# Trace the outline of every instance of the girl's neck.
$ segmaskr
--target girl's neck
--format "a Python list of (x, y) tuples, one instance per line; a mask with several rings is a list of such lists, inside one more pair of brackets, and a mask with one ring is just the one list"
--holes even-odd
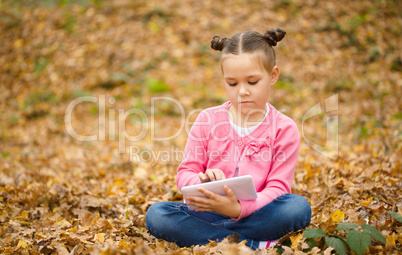
[(246, 115), (238, 111), (237, 110), (233, 105), (230, 105), (228, 111), (229, 109), (229, 117), (232, 122), (236, 125), (243, 128), (249, 128), (258, 124), (264, 119), (267, 111), (267, 104), (265, 111), (258, 111), (254, 114)]

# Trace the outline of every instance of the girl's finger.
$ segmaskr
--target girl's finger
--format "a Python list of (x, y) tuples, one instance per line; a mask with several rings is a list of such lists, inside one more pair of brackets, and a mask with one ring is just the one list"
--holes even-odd
[(207, 169), (206, 174), (210, 181), (215, 181), (216, 179), (215, 180), (215, 176), (213, 172), (214, 171), (208, 170)]
[(207, 182), (208, 181), (207, 176), (203, 173), (201, 171), (198, 175), (201, 181), (203, 182)]
[(211, 206), (209, 202), (210, 201), (194, 201), (194, 200), (189, 204), (192, 205), (198, 208), (203, 208), (203, 209), (207, 208), (211, 208)]
[(214, 211), (212, 209), (208, 208), (198, 208), (197, 207), (196, 212), (207, 212)]
[(217, 171), (214, 171), (214, 175), (216, 180), (222, 180), (223, 179), (222, 174), (223, 173), (219, 170), (215, 170)]
[(224, 190), (226, 194), (229, 198), (232, 198), (233, 196), (236, 197), (232, 189), (230, 188), (226, 185), (224, 185)]
[(196, 189), (206, 196), (211, 199), (215, 199), (217, 195), (215, 193), (208, 190), (201, 188)]
[(210, 205), (206, 204), (201, 204), (203, 203), (198, 204), (196, 203), (192, 203), (194, 204), (190, 204), (200, 209), (209, 209), (212, 207)]
[(191, 198), (192, 203), (208, 204), (210, 204), (211, 200), (209, 197), (199, 196), (195, 196)]

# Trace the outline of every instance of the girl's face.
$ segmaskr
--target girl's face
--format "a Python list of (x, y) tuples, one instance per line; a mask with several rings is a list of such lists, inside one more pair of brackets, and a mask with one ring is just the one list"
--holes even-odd
[(224, 78), (227, 96), (238, 113), (241, 113), (241, 115), (251, 117), (251, 115), (264, 113), (265, 115), (266, 106), (270, 93), (270, 88), (275, 84), (279, 77), (279, 70), (277, 66), (273, 67), (271, 72), (267, 71), (260, 60), (258, 54), (241, 54), (237, 55), (229, 54), (225, 54), (222, 59), (222, 70)]

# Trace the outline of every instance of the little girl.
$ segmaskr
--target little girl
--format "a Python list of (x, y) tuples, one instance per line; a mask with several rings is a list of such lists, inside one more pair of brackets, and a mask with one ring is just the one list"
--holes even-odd
[(185, 149), (184, 156), (176, 177), (176, 182), (179, 189), (186, 186), (245, 175), (252, 175), (258, 196), (255, 200), (238, 200), (230, 188), (225, 185), (224, 189), (227, 196), (222, 196), (204, 189), (198, 189), (207, 197), (187, 196), (187, 204), (196, 206), (198, 210), (190, 211), (185, 203), (169, 202), (154, 203), (148, 210), (146, 216), (146, 225), (151, 234), (158, 238), (177, 243), (180, 246), (187, 246), (207, 244), (211, 240), (220, 241), (227, 237), (236, 233), (240, 241), (247, 240), (246, 245), (254, 249), (262, 249), (276, 244), (276, 240), (288, 233), (307, 227), (311, 218), (311, 208), (307, 200), (298, 195), (290, 194), (298, 155), (300, 138), (297, 126), (291, 119), (278, 111), (267, 102), (271, 92), (271, 88), (279, 79), (279, 69), (275, 62), (275, 54), (273, 47), (287, 34), (283, 29), (269, 30), (263, 35), (253, 30), (236, 34), (229, 39), (216, 36), (211, 40), (211, 47), (215, 50), (221, 51), (221, 65), (226, 91), (229, 101), (222, 105), (206, 109), (200, 113), (191, 129)]

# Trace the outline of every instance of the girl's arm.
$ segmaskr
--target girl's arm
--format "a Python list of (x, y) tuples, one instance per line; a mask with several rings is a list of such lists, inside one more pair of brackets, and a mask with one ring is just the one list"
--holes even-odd
[(199, 173), (204, 173), (207, 166), (208, 159), (207, 154), (207, 147), (209, 135), (209, 128), (211, 125), (211, 117), (208, 112), (202, 111), (198, 116), (196, 120), (191, 128), (184, 152), (182, 162), (179, 167), (176, 177), (176, 185), (180, 191), (183, 187), (197, 184), (201, 183)]
[(252, 213), (275, 199), (281, 195), (287, 193), (291, 193), (291, 186), (293, 181), (295, 169), (298, 157), (300, 138), (299, 132), (296, 124), (290, 119), (286, 118), (280, 127), (278, 127), (276, 138), (274, 142), (273, 155), (271, 166), (266, 182), (266, 186), (262, 191), (257, 193), (257, 200), (240, 200), (241, 208), (241, 215), (235, 220), (246, 217)]

